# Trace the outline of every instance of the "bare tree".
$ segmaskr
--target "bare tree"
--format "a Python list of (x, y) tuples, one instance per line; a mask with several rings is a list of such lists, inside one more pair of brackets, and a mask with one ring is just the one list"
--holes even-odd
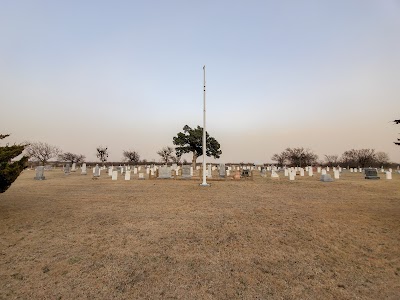
[(59, 156), (58, 157), (58, 159), (61, 161), (67, 162), (71, 162), (71, 164), (76, 163), (80, 163), (84, 162), (85, 158), (86, 158), (84, 155), (80, 154), (75, 154), (68, 152), (57, 155)]
[(172, 154), (174, 150), (172, 147), (168, 146), (164, 147), (161, 150), (157, 151), (157, 154), (160, 155), (161, 159), (162, 162), (166, 164), (172, 159)]
[(317, 155), (311, 151), (312, 150), (302, 148), (298, 147), (300, 148), (288, 148), (284, 151), (286, 154), (287, 159), (290, 163), (290, 164), (294, 166), (311, 165), (315, 163), (318, 159), (318, 155)]
[(284, 150), (283, 152), (275, 154), (270, 158), (274, 161), (277, 161), (278, 166), (281, 166), (282, 167), (285, 163), (287, 159), (287, 154)]
[(96, 148), (97, 152), (97, 155), (96, 155), (100, 160), (103, 164), (104, 163), (107, 161), (109, 155), (108, 150), (108, 148), (106, 147), (100, 146)]
[(137, 164), (140, 160), (140, 156), (137, 151), (131, 150), (124, 150), (123, 153), (124, 158), (123, 158), (125, 161)]
[(338, 165), (340, 162), (339, 156), (337, 155), (325, 155), (325, 160), (328, 165), (333, 166)]
[(384, 166), (389, 164), (390, 160), (389, 155), (387, 153), (383, 152), (377, 152), (375, 155), (375, 159), (376, 163), (380, 166)]
[(25, 149), (27, 154), (33, 161), (37, 161), (43, 165), (49, 160), (55, 157), (57, 157), (57, 155), (61, 153), (61, 150), (56, 146), (41, 142), (30, 142), (32, 143), (28, 143), (28, 145)]
[(351, 167), (360, 167), (364, 168), (366, 166), (373, 164), (375, 161), (376, 156), (375, 151), (374, 149), (350, 149), (352, 150), (345, 151), (342, 155), (342, 162), (346, 164)]
[(171, 155), (171, 159), (173, 163), (179, 164), (181, 161), (182, 156), (177, 153), (174, 154), (176, 155)]

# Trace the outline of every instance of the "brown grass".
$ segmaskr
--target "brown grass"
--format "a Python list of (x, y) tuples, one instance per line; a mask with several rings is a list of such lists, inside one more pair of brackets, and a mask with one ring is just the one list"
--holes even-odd
[(289, 182), (287, 178), (276, 180), (257, 178), (253, 181), (215, 181), (210, 188), (199, 187), (197, 181), (169, 180), (149, 180), (113, 181), (104, 173), (98, 181), (76, 173), (66, 176), (59, 170), (46, 172), (46, 181), (33, 181), (34, 171), (26, 170), (6, 193), (0, 195), (0, 299), (113, 299), (378, 299), (400, 299), (400, 175), (393, 173), (393, 180), (363, 180), (361, 174), (346, 174), (340, 180), (330, 183), (319, 182), (317, 178), (297, 177), (295, 182)]

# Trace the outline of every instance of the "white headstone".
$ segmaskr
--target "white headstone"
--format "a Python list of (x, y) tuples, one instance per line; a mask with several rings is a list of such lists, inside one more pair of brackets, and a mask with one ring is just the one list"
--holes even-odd
[(292, 180), (290, 181), (295, 180), (295, 172), (294, 171), (290, 171), (289, 174), (289, 180)]
[(317, 167), (317, 173), (321, 173), (321, 167)]
[(333, 172), (334, 174), (334, 179), (339, 179), (340, 175), (338, 174), (340, 174), (338, 170), (335, 169)]
[(274, 169), (273, 171), (272, 169), (271, 174), (271, 178), (278, 178), (279, 180), (279, 176)]
[(308, 175), (311, 176), (313, 176), (313, 168), (311, 167), (309, 167), (308, 171)]
[(388, 172), (390, 171), (386, 172), (386, 179), (390, 180), (391, 178), (392, 180), (392, 172)]
[(83, 163), (81, 169), (81, 175), (87, 175), (87, 170), (86, 163)]
[(325, 175), (326, 174), (326, 170), (324, 169), (321, 170), (321, 175)]
[(284, 175), (286, 178), (289, 174), (288, 173), (288, 169), (285, 168), (284, 171)]
[(117, 180), (118, 175), (118, 171), (113, 171), (112, 174), (112, 180)]
[(302, 168), (300, 168), (300, 176), (304, 176), (304, 169)]
[(129, 169), (127, 172), (126, 170), (125, 176), (125, 180), (130, 180), (131, 178), (131, 172)]

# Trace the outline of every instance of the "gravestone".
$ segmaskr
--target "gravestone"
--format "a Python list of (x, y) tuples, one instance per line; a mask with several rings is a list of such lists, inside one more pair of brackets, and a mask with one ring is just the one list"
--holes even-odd
[(113, 168), (114, 167), (109, 167), (108, 172), (108, 176), (112, 177), (110, 176), (112, 176)]
[(289, 170), (285, 168), (284, 171), (284, 176), (287, 177), (289, 175), (288, 171)]
[(338, 174), (340, 174), (338, 170), (335, 169), (333, 172), (334, 172), (334, 179), (339, 179), (340, 175)]
[(143, 174), (142, 172), (138, 174), (138, 179), (140, 180), (144, 180), (145, 179), (144, 172)]
[(171, 175), (171, 167), (165, 166), (163, 166), (159, 168), (159, 174), (158, 178), (161, 179), (168, 179), (172, 178)]
[(272, 170), (271, 174), (271, 178), (274, 179), (279, 179), (279, 175), (277, 174), (275, 170)]
[(178, 167), (179, 166), (175, 163), (173, 163), (171, 167), (173, 169), (171, 170), (176, 170)]
[(94, 169), (94, 173), (93, 176), (96, 177), (100, 177), (101, 172), (99, 167), (97, 164)]
[(189, 165), (183, 165), (182, 168), (182, 178), (185, 179), (191, 179), (192, 175), (192, 167)]
[(379, 179), (381, 178), (376, 175), (378, 175), (376, 169), (371, 168), (367, 168), (366, 170), (365, 168), (365, 179)]
[(67, 175), (71, 174), (70, 173), (70, 165), (71, 164), (67, 163), (64, 169), (64, 173)]
[(33, 178), (36, 180), (45, 180), (44, 171), (44, 166), (38, 166), (36, 169), (36, 176)]
[(129, 170), (127, 170), (125, 174), (125, 180), (130, 180), (131, 178), (131, 171)]
[(117, 180), (118, 175), (118, 171), (113, 171), (112, 174), (112, 180)]
[(76, 170), (76, 163), (72, 163), (72, 165), (71, 172), (75, 172)]
[(317, 173), (321, 173), (321, 167), (317, 167)]
[(300, 176), (304, 176), (304, 169), (302, 168), (300, 168)]
[(219, 175), (221, 178), (225, 178), (226, 174), (225, 164), (220, 164), (219, 171)]
[(387, 180), (391, 180), (392, 178), (392, 172), (387, 171), (386, 174), (386, 178)]
[(289, 173), (289, 180), (291, 181), (295, 180), (295, 171), (290, 170)]
[(320, 178), (320, 181), (327, 182), (331, 182), (335, 181), (331, 178), (330, 174), (322, 174)]
[(308, 172), (308, 174), (310, 177), (313, 176), (313, 168), (311, 167), (309, 167)]
[(87, 175), (87, 170), (86, 163), (83, 163), (81, 169), (81, 175)]
[(322, 169), (321, 171), (321, 175), (326, 175), (327, 173), (326, 174), (327, 170), (326, 169)]

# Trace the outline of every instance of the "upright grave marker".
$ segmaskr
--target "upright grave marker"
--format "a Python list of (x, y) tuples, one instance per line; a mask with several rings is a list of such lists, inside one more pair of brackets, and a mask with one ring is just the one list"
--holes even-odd
[(44, 171), (44, 166), (38, 166), (36, 169), (36, 176), (33, 178), (36, 180), (45, 180)]

